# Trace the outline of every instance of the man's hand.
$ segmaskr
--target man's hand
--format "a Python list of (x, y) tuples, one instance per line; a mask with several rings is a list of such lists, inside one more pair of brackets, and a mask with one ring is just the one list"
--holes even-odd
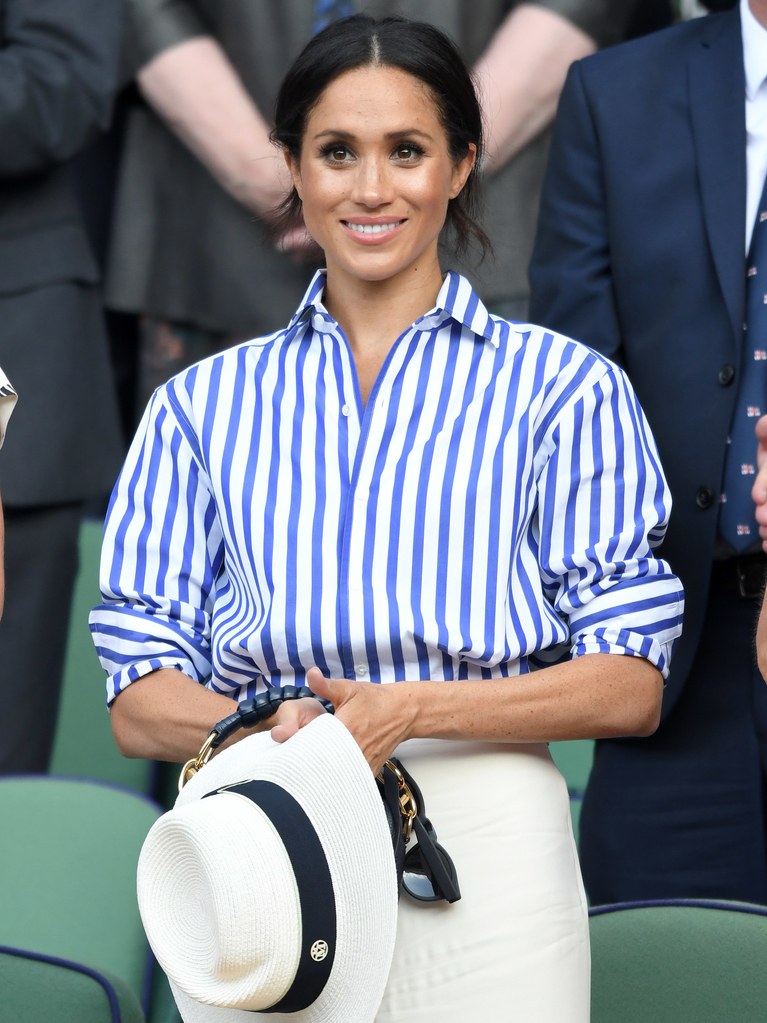
[(762, 543), (763, 550), (767, 553), (767, 415), (764, 415), (757, 420), (755, 431), (758, 443), (757, 452), (757, 464), (758, 472), (752, 490), (752, 497), (756, 505), (755, 517), (759, 527), (759, 533)]

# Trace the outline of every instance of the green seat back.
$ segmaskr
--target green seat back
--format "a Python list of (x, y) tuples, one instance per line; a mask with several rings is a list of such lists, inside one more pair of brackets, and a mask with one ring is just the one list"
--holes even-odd
[(585, 790), (593, 761), (594, 747), (594, 740), (573, 740), (553, 742), (549, 744), (551, 754), (556, 764), (566, 781), (571, 792), (581, 793)]
[(144, 1023), (144, 1017), (137, 997), (125, 983), (117, 977), (93, 971), (76, 964), (53, 958), (0, 947), (0, 1019), (6, 1023), (118, 1023)]
[(80, 566), (75, 588), (61, 696), (50, 773), (57, 775), (90, 778), (119, 784), (145, 794), (150, 794), (154, 779), (154, 766), (150, 761), (124, 758), (118, 751), (113, 738), (106, 703), (105, 678), (90, 635), (88, 617), (91, 609), (100, 600), (98, 576), (102, 529), (101, 522), (84, 521), (80, 531)]
[(767, 908), (731, 903), (682, 903), (674, 904), (652, 904), (592, 909), (590, 919), (592, 951), (592, 1023), (753, 1023), (767, 1018)]
[(149, 951), (136, 903), (136, 867), (142, 842), (160, 809), (141, 796), (98, 783), (37, 776), (0, 779), (0, 944), (75, 961), (117, 975), (141, 998), (146, 981)]

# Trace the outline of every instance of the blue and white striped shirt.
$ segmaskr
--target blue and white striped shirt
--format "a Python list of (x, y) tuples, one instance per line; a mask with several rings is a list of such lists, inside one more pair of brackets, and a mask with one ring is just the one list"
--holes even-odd
[(650, 431), (623, 371), (582, 345), (532, 324), (508, 323), (489, 314), (465, 278), (448, 273), (434, 309), (415, 322), (392, 346), (364, 408), (348, 342), (321, 302), (325, 278), (319, 273), (286, 330), (227, 349), (178, 375), (153, 395), (113, 494), (106, 522), (101, 572), (102, 603), (91, 614), (92, 635), (107, 675), (109, 700), (140, 676), (170, 666), (237, 700), (248, 698), (265, 685), (300, 684), (311, 665), (329, 676), (379, 681), (475, 679), (517, 675), (564, 654), (625, 653), (644, 656), (666, 673), (672, 644), (680, 632), (683, 598), (679, 580), (650, 551), (662, 538), (671, 503)]

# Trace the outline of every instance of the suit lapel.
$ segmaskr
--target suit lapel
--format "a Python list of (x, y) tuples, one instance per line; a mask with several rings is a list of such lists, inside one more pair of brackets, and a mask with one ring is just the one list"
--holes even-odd
[(701, 40), (697, 42), (690, 56), (688, 81), (690, 107), (704, 217), (716, 270), (733, 329), (737, 354), (741, 346), (745, 277), (744, 268), (744, 249), (746, 206), (745, 78), (739, 12), (737, 8), (725, 16), (710, 16)]

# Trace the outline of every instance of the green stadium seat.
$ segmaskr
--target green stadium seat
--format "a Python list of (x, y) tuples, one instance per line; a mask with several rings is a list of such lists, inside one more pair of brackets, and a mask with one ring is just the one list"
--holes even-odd
[(0, 946), (0, 1019), (6, 1023), (116, 1023), (144, 1023), (145, 1018), (136, 995), (120, 978), (62, 959)]
[(91, 609), (100, 599), (98, 580), (102, 525), (99, 521), (87, 520), (82, 523), (80, 535), (80, 567), (75, 589), (59, 713), (50, 769), (50, 773), (59, 776), (96, 779), (121, 785), (141, 793), (152, 795), (156, 776), (156, 765), (150, 761), (124, 758), (118, 751), (112, 735), (105, 695), (105, 677), (90, 636), (88, 617)]
[(592, 1023), (753, 1023), (765, 1019), (767, 1002), (767, 907), (727, 902), (681, 900), (594, 907), (589, 911), (592, 952)]
[(571, 792), (581, 793), (585, 790), (593, 760), (594, 746), (594, 740), (555, 741), (549, 744), (551, 754), (560, 771), (563, 775)]
[(141, 845), (161, 809), (143, 796), (100, 783), (39, 776), (0, 778), (0, 864), (0, 945), (71, 961), (116, 976), (147, 1005), (151, 960), (136, 901), (136, 867)]

